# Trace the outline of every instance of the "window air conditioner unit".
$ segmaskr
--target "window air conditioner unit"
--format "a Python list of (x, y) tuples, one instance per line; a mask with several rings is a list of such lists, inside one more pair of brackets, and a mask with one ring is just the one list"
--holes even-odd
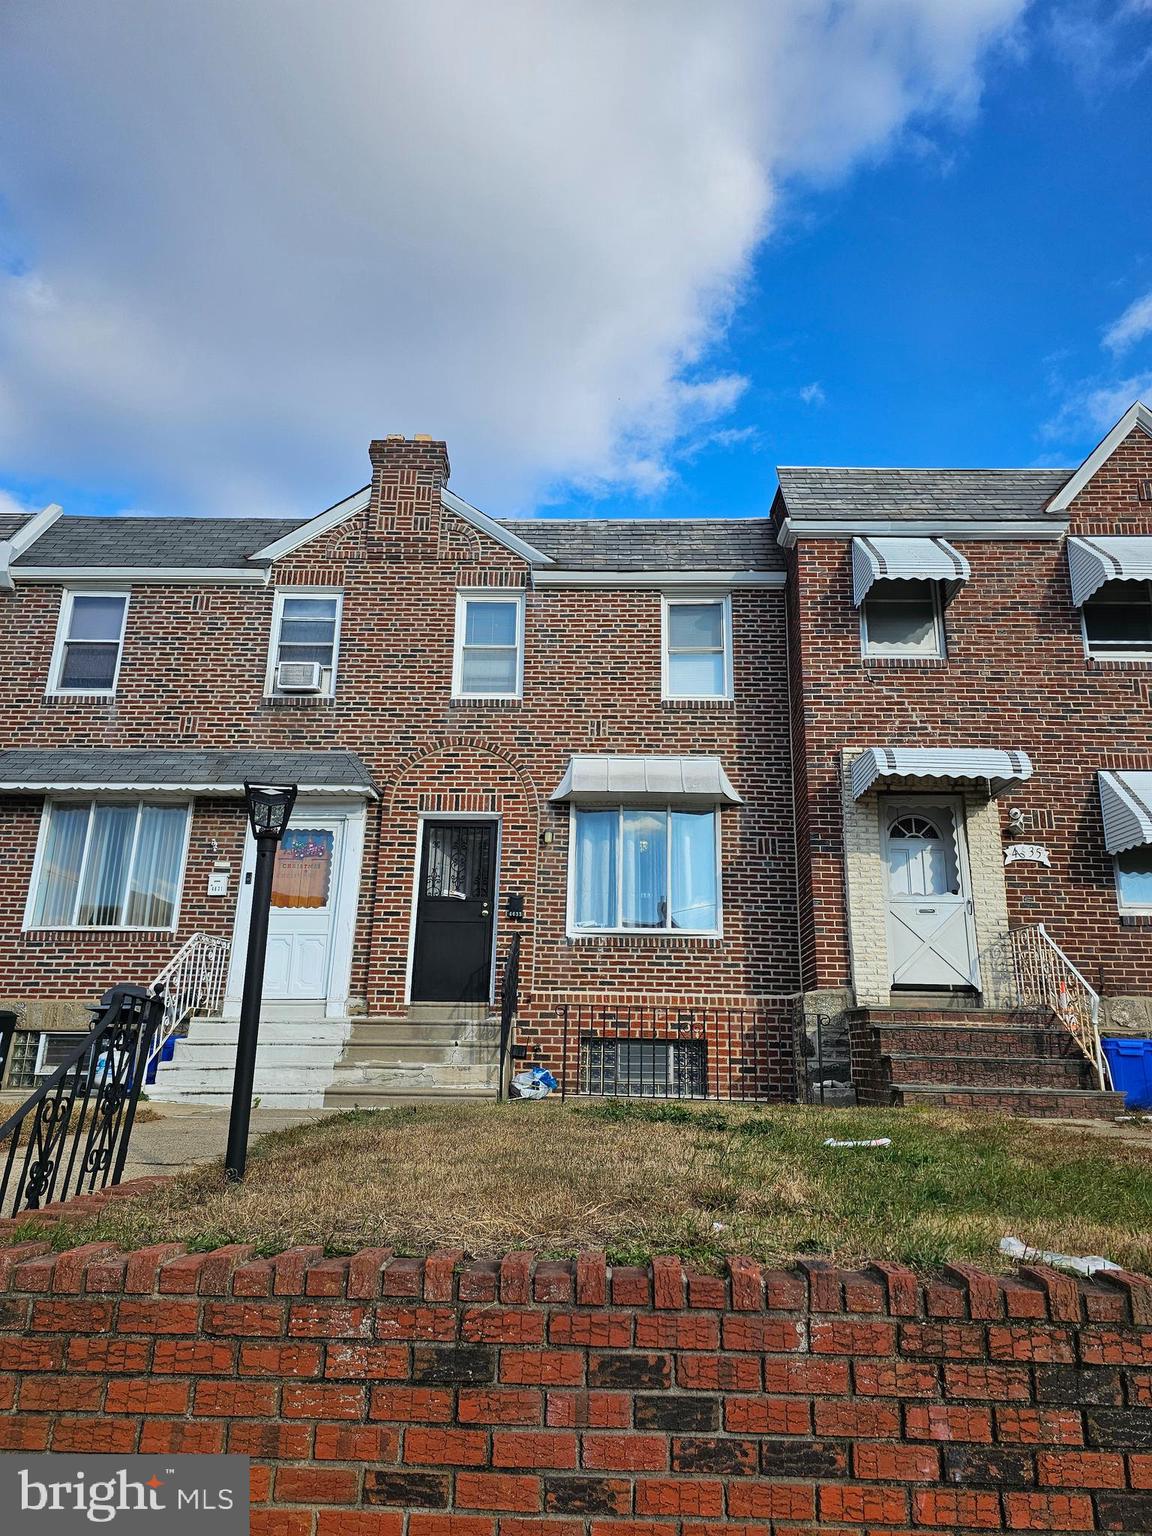
[(303, 693), (318, 693), (322, 691), (322, 668), (319, 662), (280, 662), (276, 670), (276, 687), (280, 692)]

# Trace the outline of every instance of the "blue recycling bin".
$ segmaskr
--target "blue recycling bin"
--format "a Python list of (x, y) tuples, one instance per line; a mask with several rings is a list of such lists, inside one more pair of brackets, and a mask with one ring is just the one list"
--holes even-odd
[(1152, 1040), (1127, 1038), (1107, 1038), (1100, 1041), (1110, 1068), (1115, 1089), (1126, 1094), (1126, 1105), (1129, 1110), (1152, 1110)]

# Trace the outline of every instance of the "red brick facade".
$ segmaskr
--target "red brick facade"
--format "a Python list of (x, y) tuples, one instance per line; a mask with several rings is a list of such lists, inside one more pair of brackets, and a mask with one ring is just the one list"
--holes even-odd
[(188, 1255), (172, 1244), (125, 1255), (104, 1243), (56, 1254), (36, 1243), (0, 1250), (0, 1444), (6, 1452), (237, 1453), (252, 1457), (252, 1533), (276, 1536), (734, 1536), (885, 1536), (924, 1531), (1141, 1532), (1152, 1528), (1152, 1283), (1118, 1272), (1087, 1283), (1037, 1267), (1010, 1278), (959, 1267), (927, 1280), (892, 1264), (846, 1273), (816, 1263), (778, 1272), (735, 1258), (724, 1274), (694, 1273), (672, 1257), (643, 1268), (608, 1268), (597, 1253), (569, 1263), (534, 1263), (530, 1254), (462, 1266), (456, 1253), (400, 1260), (379, 1249), (327, 1260), (316, 1247), (258, 1259), (245, 1245)]
[[(1152, 661), (1103, 661), (1085, 656), (1079, 611), (1072, 605), (1065, 540), (969, 539), (950, 531), (949, 538), (971, 564), (971, 578), (946, 609), (947, 660), (876, 661), (862, 658), (858, 610), (853, 605), (849, 536), (799, 539), (789, 556), (789, 595), (800, 860), (800, 900), (805, 989), (849, 985), (840, 768), (842, 750), (875, 746), (993, 747), (1024, 750), (1032, 759), (1034, 777), (1000, 802), (1025, 811), (1025, 838), (1048, 847), (1052, 867), (1018, 862), (1005, 870), (1009, 917), (1014, 924), (1043, 923), (1103, 996), (1152, 994), (1152, 919), (1119, 915), (1111, 856), (1105, 847), (1097, 781), (1098, 769), (1152, 769)], [(1087, 536), (1152, 534), (1152, 506), (1139, 495), (1152, 472), (1152, 438), (1136, 429), (1104, 464), (1070, 506), (1068, 532)]]
[[(275, 563), (268, 586), (134, 585), (115, 702), (44, 696), (60, 604), (60, 586), (28, 583), (6, 597), (0, 647), (2, 746), (353, 750), (364, 760), (382, 794), (370, 809), (350, 991), (371, 1014), (395, 1013), (404, 1003), (419, 812), (497, 813), (501, 818), (500, 889), (525, 895), (524, 922), (499, 921), (497, 961), (520, 928), (522, 1025), (540, 1060), (556, 1062), (558, 1009), (564, 1001), (730, 1006), (770, 1013), (780, 1037), (786, 997), (798, 989), (783, 592), (750, 587), (732, 592), (734, 700), (698, 704), (661, 702), (661, 598), (659, 590), (533, 590), (528, 562), (440, 505), (448, 461), (442, 443), (390, 439), (373, 445), (372, 506)], [(718, 755), (745, 803), (721, 813), (724, 932), (718, 939), (642, 935), (573, 940), (566, 938), (568, 811), (546, 802), (573, 752)], [(24, 795), (0, 801), (0, 820), (8, 872), (0, 913), (0, 996), (90, 999), (115, 980), (146, 981), (191, 931), (230, 934), (235, 901), (206, 897), (207, 873), (218, 856), (239, 869), (243, 822), (239, 803), (197, 802), (178, 934), (170, 935), (21, 932), (42, 802)], [(450, 693), (457, 589), (495, 586), (527, 591), (523, 700), (454, 703)], [(263, 695), (274, 591), (291, 586), (340, 589), (344, 595), (338, 685), (332, 702), (269, 700)], [(787, 1048), (770, 1072), (773, 1092), (789, 1091)]]

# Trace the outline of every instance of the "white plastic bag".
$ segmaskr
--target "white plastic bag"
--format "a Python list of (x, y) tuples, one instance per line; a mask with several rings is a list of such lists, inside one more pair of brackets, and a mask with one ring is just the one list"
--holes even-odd
[(512, 1086), (520, 1098), (539, 1099), (547, 1096), (559, 1086), (558, 1082), (546, 1068), (534, 1067), (529, 1070), (513, 1075)]

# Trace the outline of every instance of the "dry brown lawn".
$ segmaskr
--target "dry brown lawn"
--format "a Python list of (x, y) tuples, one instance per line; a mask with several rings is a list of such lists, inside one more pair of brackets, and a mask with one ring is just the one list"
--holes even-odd
[[(1105, 1139), (1082, 1128), (928, 1111), (734, 1107), (585, 1101), (575, 1104), (433, 1106), (347, 1113), (266, 1136), (255, 1145), (244, 1185), (227, 1186), (219, 1162), (182, 1175), (158, 1193), (109, 1211), (98, 1223), (58, 1233), (60, 1244), (102, 1236), (125, 1245), (176, 1239), (198, 1249), (245, 1240), (270, 1253), (296, 1243), (318, 1243), (336, 1254), (371, 1243), (413, 1255), (446, 1246), (484, 1257), (524, 1248), (561, 1257), (590, 1246), (606, 1248), (618, 1263), (673, 1251), (704, 1263), (727, 1253), (748, 1253), (773, 1262), (808, 1253), (846, 1262), (888, 1257), (927, 1267), (955, 1258), (999, 1265), (998, 1242), (1005, 1234), (1063, 1252), (1098, 1253), (1135, 1268), (1152, 1269), (1152, 1142)], [(837, 1150), (822, 1145), (828, 1137), (893, 1137), (890, 1149)]]

